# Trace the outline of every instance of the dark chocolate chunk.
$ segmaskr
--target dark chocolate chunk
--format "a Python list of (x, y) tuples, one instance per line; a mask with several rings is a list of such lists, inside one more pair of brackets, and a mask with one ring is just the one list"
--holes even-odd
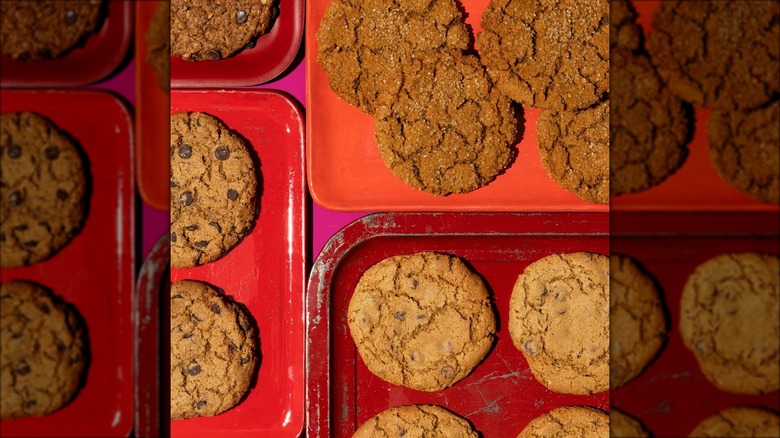
[(48, 314), (50, 313), (50, 309), (48, 305), (44, 304), (42, 304), (39, 308), (43, 313)]
[(242, 24), (246, 22), (248, 18), (247, 13), (243, 10), (239, 10), (237, 13), (236, 17), (236, 21), (238, 24)]
[(30, 366), (25, 362), (23, 362), (17, 369), (17, 374), (23, 376), (29, 374), (31, 370)]
[(170, 240), (175, 243), (177, 240), (177, 236), (175, 232), (173, 233), (171, 233)]
[(225, 146), (219, 146), (215, 151), (215, 155), (217, 159), (223, 161), (227, 159), (230, 155), (230, 153), (229, 149)]
[(181, 158), (186, 159), (191, 157), (192, 155), (192, 150), (191, 146), (187, 144), (184, 144), (180, 146), (178, 150), (178, 154)]
[(206, 57), (211, 60), (219, 60), (221, 57), (220, 53), (215, 50), (211, 49), (210, 49), (206, 51)]
[(196, 363), (196, 364), (188, 369), (187, 373), (192, 376), (194, 376), (200, 373), (202, 370), (200, 365)]
[(414, 291), (419, 285), (419, 280), (415, 279), (413, 279), (412, 288)]
[(25, 402), (24, 405), (26, 409), (30, 409), (34, 407), (37, 403), (37, 401), (35, 400), (29, 400)]
[(186, 230), (191, 231), (195, 231), (199, 228), (198, 227), (197, 225), (192, 225), (185, 227)]
[(54, 160), (58, 158), (60, 154), (60, 150), (58, 147), (54, 146), (48, 146), (44, 151), (44, 153), (45, 157), (49, 160)]
[(221, 312), (221, 310), (218, 304), (217, 303), (213, 303), (211, 306), (211, 310), (216, 314), (220, 314)]
[(65, 190), (61, 189), (58, 189), (56, 193), (57, 198), (60, 200), (65, 200), (69, 197), (69, 193)]
[(186, 191), (181, 194), (179, 198), (181, 203), (185, 206), (188, 206), (192, 204), (193, 200), (193, 196), (190, 191)]
[(453, 367), (448, 365), (443, 366), (440, 371), (443, 377), (448, 380), (452, 380), (455, 376), (455, 371)]
[(228, 192), (228, 199), (231, 200), (236, 200), (238, 197), (238, 193), (237, 191), (233, 189), (229, 189)]
[(242, 365), (246, 364), (246, 363), (250, 362), (250, 357), (249, 356), (241, 358), (240, 363)]
[(279, 15), (280, 14), (280, 10), (278, 6), (273, 6), (271, 10), (271, 17), (272, 19), (276, 19)]
[(207, 403), (205, 400), (202, 400), (197, 403), (197, 409), (201, 409), (205, 407)]
[(528, 340), (524, 345), (524, 349), (530, 354), (535, 354), (536, 352), (535, 348), (534, 347), (534, 341), (532, 340)]
[(221, 233), (222, 231), (222, 229), (219, 223), (217, 222), (210, 222), (209, 225), (213, 226), (217, 231)]
[(6, 237), (5, 233), (0, 232), (0, 242), (4, 242), (6, 241)]
[(8, 148), (8, 157), (12, 159), (16, 159), (20, 158), (22, 153), (21, 148), (19, 145), (13, 144)]
[(77, 20), (77, 16), (75, 11), (73, 10), (68, 9), (66, 12), (65, 18), (65, 22), (70, 25), (74, 24)]
[(22, 195), (20, 191), (15, 191), (10, 194), (8, 198), (8, 202), (13, 206), (21, 204), (23, 199)]
[(207, 246), (208, 245), (208, 241), (202, 240), (203, 241), (198, 241), (193, 244), (194, 247), (198, 248), (202, 248)]
[(400, 310), (395, 312), (395, 318), (401, 321), (405, 320), (405, 312)]

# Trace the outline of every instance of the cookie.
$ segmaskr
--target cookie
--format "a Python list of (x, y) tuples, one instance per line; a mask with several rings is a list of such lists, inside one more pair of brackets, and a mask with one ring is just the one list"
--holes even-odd
[(98, 30), (107, 12), (105, 3), (100, 0), (70, 1), (55, 1), (3, 0), (0, 5), (0, 52), (15, 59), (30, 60), (42, 60), (60, 58), (75, 48), (83, 46), (87, 39)]
[(610, 378), (610, 389), (616, 389), (639, 375), (658, 354), (666, 342), (668, 330), (663, 306), (655, 280), (637, 262), (626, 256), (615, 254), (610, 257)]
[(490, 76), (504, 94), (523, 105), (557, 111), (585, 109), (605, 99), (609, 88), (609, 26), (610, 0), (492, 0), (481, 17), (482, 32), (477, 36), (478, 50)]
[(150, 66), (156, 75), (160, 89), (166, 92), (170, 91), (170, 4), (167, 2), (160, 2), (156, 8), (145, 35), (147, 46), (147, 52), (146, 61)]
[(686, 347), (694, 354), (705, 377), (714, 385), (724, 391), (743, 394), (763, 394), (778, 390), (780, 386), (780, 361), (777, 341), (780, 337), (780, 281), (778, 277), (780, 262), (777, 256), (752, 253), (720, 255), (699, 265), (686, 282), (681, 299), (680, 318), (680, 331)]
[(378, 113), (375, 124), (375, 139), (385, 164), (397, 176), (410, 186), (437, 196), (442, 196), (473, 191), (491, 182), (508, 167), (516, 153), (514, 146), (517, 124), (510, 101), (494, 88), (476, 57), (455, 52), (425, 54), (403, 62), (401, 75), (397, 78), (402, 85), (396, 101), (386, 111)]
[(188, 61), (220, 60), (234, 55), (254, 43), (257, 38), (270, 30), (273, 18), (272, 0), (221, 0), (217, 2), (210, 0), (170, 0), (171, 31), (170, 35), (171, 53)]
[(49, 120), (37, 114), (23, 112), (1, 114), (0, 119), (0, 209), (0, 267), (16, 267), (30, 265), (50, 258), (70, 242), (82, 229), (87, 215), (89, 200), (89, 175), (86, 155), (74, 139)]
[(672, 91), (685, 100), (700, 106), (722, 109), (750, 109), (764, 105), (780, 92), (780, 79), (777, 74), (780, 69), (780, 3), (772, 1), (717, 1), (713, 0), (691, 1), (677, 0), (662, 2), (653, 15), (653, 31), (647, 36), (647, 48), (661, 76)]
[(570, 438), (574, 437), (591, 438), (608, 438), (610, 433), (609, 416), (605, 413), (597, 409), (584, 406), (565, 406), (553, 410), (534, 419), (523, 429), (517, 438)]
[(564, 112), (558, 113), (542, 110), (537, 121), (537, 134), (540, 160), (549, 177), (562, 187), (588, 202), (602, 204), (609, 203), (610, 192), (609, 185), (610, 158), (609, 129), (610, 104), (608, 100), (593, 107), (577, 112)]
[(611, 0), (610, 5), (610, 51), (619, 48), (635, 52), (641, 49), (643, 45), (643, 31), (636, 21), (638, 16), (630, 0)]
[(175, 420), (203, 416), (214, 416), (226, 411), (238, 404), (249, 390), (259, 363), (259, 348), (256, 330), (246, 310), (220, 293), (214, 286), (198, 281), (183, 280), (172, 284), (170, 291), (171, 338), (170, 375), (171, 419)]
[(538, 381), (554, 392), (569, 394), (593, 394), (609, 390), (609, 259), (602, 255), (589, 253), (552, 254), (528, 265), (515, 283), (510, 300), (508, 326), (513, 343), (524, 355), (532, 372)]
[(610, 98), (610, 189), (613, 196), (644, 191), (663, 182), (684, 164), (688, 155), (687, 144), (692, 136), (692, 109), (665, 87), (649, 59), (645, 55), (632, 53), (622, 48), (612, 50), (612, 84)]
[(410, 405), (387, 409), (368, 420), (360, 426), (352, 436), (354, 438), (371, 438), (379, 436), (390, 438), (412, 437), (451, 438), (475, 438), (479, 437), (467, 420), (443, 408), (433, 405)]
[(76, 309), (70, 304), (65, 302), (43, 286), (28, 281), (12, 280), (0, 284), (0, 388), (2, 395), (0, 402), (0, 418), (5, 419), (33, 416), (43, 416), (58, 410), (73, 400), (84, 383), (89, 363), (89, 344), (86, 325)]
[(453, 0), (432, 0), (426, 1), (402, 0), (398, 1), (384, 0), (334, 0), (328, 4), (316, 36), (317, 40), (317, 61), (327, 75), (331, 89), (344, 101), (373, 115), (378, 107), (389, 104), (399, 92), (401, 62), (420, 54), (445, 50), (465, 51), (469, 45), (469, 30), (463, 22), (462, 14)]
[(752, 437), (780, 437), (780, 416), (771, 411), (763, 409), (750, 407), (732, 407), (706, 418), (691, 432), (690, 437), (716, 437), (720, 438), (735, 437), (745, 438)]
[(253, 228), (259, 207), (259, 199), (254, 152), (243, 138), (214, 117), (204, 113), (179, 113), (171, 115), (171, 138), (170, 147), (171, 175), (170, 203), (171, 221), (171, 263), (174, 268), (192, 267), (217, 260), (237, 245)]
[(611, 408), (609, 413), (610, 427), (610, 437), (619, 438), (650, 438), (650, 434), (645, 428), (640, 421), (613, 407)]
[(771, 105), (754, 110), (740, 111), (722, 111), (716, 110), (711, 113), (708, 122), (708, 136), (710, 155), (717, 172), (729, 184), (757, 201), (776, 204), (780, 203), (780, 100), (775, 100)]
[(496, 323), (487, 290), (479, 275), (473, 272), (457, 257), (429, 252), (397, 256), (382, 260), (365, 271), (358, 282), (349, 304), (347, 316), (350, 333), (365, 364), (372, 373), (389, 383), (423, 391), (433, 392), (448, 388), (467, 376), (485, 357), (493, 345)]

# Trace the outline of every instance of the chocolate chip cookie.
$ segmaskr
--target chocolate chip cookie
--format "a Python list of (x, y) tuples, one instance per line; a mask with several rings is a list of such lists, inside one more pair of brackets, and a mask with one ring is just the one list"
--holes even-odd
[(7, 419), (22, 417), (47, 415), (67, 405), (76, 395), (84, 383), (89, 362), (89, 346), (86, 325), (74, 306), (65, 302), (43, 286), (29, 281), (13, 280), (0, 284), (0, 387), (2, 394), (0, 405), (0, 418)]
[(246, 141), (213, 116), (203, 113), (179, 113), (171, 115), (171, 140), (170, 144), (171, 178), (171, 263), (174, 268), (192, 267), (217, 260), (237, 245), (253, 228), (259, 207), (258, 184), (254, 151)]
[(272, 0), (170, 0), (171, 27), (170, 40), (172, 54), (189, 61), (220, 60), (234, 55), (253, 43), (257, 37), (270, 31), (272, 20)]
[(457, 257), (429, 252), (390, 257), (374, 265), (363, 273), (350, 300), (347, 316), (350, 333), (364, 362), (371, 372), (387, 382), (423, 391), (438, 391), (449, 387), (467, 376), (485, 357), (493, 344), (496, 323), (487, 290), (479, 275), (473, 272)]
[(613, 50), (619, 48), (635, 52), (641, 49), (643, 45), (643, 31), (636, 21), (638, 16), (630, 0), (611, 0), (610, 5), (610, 49)]
[(171, 337), (171, 395), (171, 419), (175, 420), (201, 416), (214, 416), (232, 408), (240, 402), (249, 390), (259, 362), (258, 334), (248, 312), (240, 305), (227, 298), (211, 285), (197, 281), (183, 280), (172, 284), (170, 293)]
[(399, 438), (409, 436), (414, 437), (421, 436), (456, 438), (475, 438), (479, 436), (465, 419), (441, 407), (433, 405), (410, 405), (387, 409), (363, 423), (353, 435), (352, 438), (395, 437)]
[(166, 92), (170, 89), (170, 11), (170, 4), (166, 1), (162, 1), (156, 8), (145, 35), (147, 46), (147, 52), (146, 61), (150, 66), (156, 75), (160, 89)]
[(89, 199), (89, 178), (87, 158), (75, 139), (44, 117), (34, 113), (22, 112), (0, 114), (0, 220), (0, 267), (16, 267), (30, 265), (50, 258), (71, 241), (81, 230), (87, 215)]
[(602, 255), (589, 253), (552, 254), (527, 266), (515, 283), (510, 301), (508, 326), (513, 343), (523, 354), (537, 380), (553, 392), (569, 394), (593, 394), (609, 390), (609, 259)]
[(501, 90), (512, 99), (524, 105), (556, 111), (585, 109), (604, 99), (609, 89), (609, 26), (610, 0), (492, 0), (482, 15), (481, 24), (483, 31), (477, 36), (478, 50), (490, 76)]
[(609, 416), (605, 413), (597, 409), (584, 406), (567, 406), (555, 409), (534, 419), (523, 429), (517, 438), (569, 438), (573, 437), (594, 438), (608, 438), (610, 433)]
[(619, 438), (650, 438), (650, 434), (640, 421), (613, 407), (611, 408), (609, 413), (610, 427), (610, 437)]
[(780, 262), (777, 256), (752, 253), (720, 255), (699, 265), (687, 281), (681, 298), (680, 319), (680, 331), (686, 347), (694, 354), (704, 375), (710, 382), (723, 391), (744, 394), (762, 394), (778, 390), (780, 386), (780, 368), (778, 340), (780, 336), (780, 281), (778, 277)]
[(749, 437), (780, 437), (780, 416), (771, 411), (759, 408), (749, 407), (731, 407), (705, 419), (691, 432), (690, 437), (715, 437), (719, 438), (738, 437), (742, 438)]

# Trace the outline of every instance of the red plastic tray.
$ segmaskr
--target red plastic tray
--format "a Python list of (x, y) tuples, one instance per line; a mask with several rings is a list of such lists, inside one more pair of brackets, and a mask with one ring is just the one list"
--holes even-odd
[[(556, 407), (567, 405), (589, 405), (608, 410), (609, 392), (588, 396), (563, 395), (551, 392), (534, 378), (521, 352), (512, 344), (507, 325), (509, 300), (514, 283), (527, 265), (550, 254), (567, 252), (588, 251), (605, 254), (609, 253), (608, 214), (551, 214), (387, 213), (364, 217), (347, 226), (331, 239), (313, 265), (307, 296), (307, 332), (309, 341), (307, 397), (308, 411), (308, 437), (349, 437), (367, 419), (388, 408), (406, 404), (429, 403), (444, 406), (465, 417), (486, 437), (516, 437), (530, 420)], [(347, 306), (359, 278), (366, 269), (388, 256), (418, 252), (432, 250), (464, 257), (483, 277), (492, 291), (498, 314), (499, 327), (495, 347), (471, 375), (446, 390), (433, 393), (421, 392), (390, 384), (373, 376), (357, 353), (346, 323)]]
[(0, 270), (3, 281), (13, 279), (29, 279), (45, 285), (74, 305), (85, 319), (89, 334), (91, 357), (86, 383), (72, 403), (51, 415), (0, 422), (3, 436), (127, 436), (133, 426), (133, 349), (132, 308), (135, 270), (134, 191), (132, 160), (132, 121), (129, 111), (119, 99), (109, 93), (93, 91), (3, 91), (0, 95), (0, 112), (34, 111), (47, 117), (78, 140), (88, 157), (92, 183), (89, 213), (83, 230), (60, 252), (49, 260), (27, 267)]
[(193, 87), (236, 87), (260, 84), (274, 79), (290, 66), (299, 50), (302, 41), (304, 22), (304, 0), (282, 0), (279, 4), (280, 12), (271, 30), (259, 38), (254, 48), (244, 50), (233, 57), (217, 61), (208, 61), (190, 62), (175, 56), (171, 56), (171, 85), (176, 88)]
[[(698, 265), (720, 254), (731, 252), (762, 252), (776, 254), (780, 253), (780, 240), (778, 236), (778, 218), (775, 214), (754, 214), (708, 216), (704, 215), (643, 214), (630, 217), (614, 215), (611, 222), (621, 224), (621, 234), (612, 234), (611, 251), (635, 257), (659, 282), (670, 317), (671, 329), (668, 343), (655, 361), (639, 377), (610, 394), (612, 405), (642, 420), (655, 437), (676, 437), (687, 436), (701, 420), (725, 408), (737, 405), (758, 405), (780, 411), (780, 398), (777, 392), (759, 396), (730, 394), (719, 390), (704, 377), (693, 354), (685, 347), (679, 331), (679, 312), (681, 295), (686, 281)], [(643, 232), (652, 222), (652, 233)]]
[(221, 260), (195, 268), (171, 270), (172, 281), (187, 279), (202, 280), (224, 289), (225, 293), (246, 306), (258, 324), (262, 357), (256, 386), (242, 403), (219, 416), (196, 418), (171, 422), (172, 436), (258, 436), (291, 437), (300, 435), (304, 421), (304, 338), (303, 301), (305, 284), (306, 236), (304, 219), (306, 215), (303, 161), (303, 116), (297, 105), (282, 93), (262, 90), (252, 91), (173, 91), (171, 96), (171, 112), (202, 111), (217, 117), (248, 140), (259, 156), (262, 176), (261, 209), (257, 223), (251, 234)]
[(109, 4), (109, 13), (98, 32), (89, 37), (84, 47), (74, 49), (62, 58), (45, 61), (19, 61), (5, 55), (0, 56), (3, 67), (0, 71), (0, 77), (3, 87), (57, 87), (82, 85), (98, 81), (113, 73), (124, 60), (131, 42), (133, 27), (133, 1), (113, 0)]

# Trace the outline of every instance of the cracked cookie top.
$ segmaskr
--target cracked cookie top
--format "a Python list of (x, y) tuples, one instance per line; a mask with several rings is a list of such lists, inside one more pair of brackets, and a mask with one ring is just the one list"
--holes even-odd
[(630, 0), (611, 0), (610, 5), (610, 49), (621, 48), (634, 52), (640, 50), (643, 44), (643, 33), (641, 27), (635, 22), (638, 16)]
[(475, 438), (479, 436), (465, 419), (443, 408), (433, 405), (411, 405), (387, 409), (363, 423), (353, 435), (352, 438), (399, 437), (409, 436), (414, 437), (422, 436), (456, 438)]
[(612, 437), (650, 438), (651, 435), (640, 421), (611, 406), (609, 414), (609, 422), (610, 432)]
[(610, 437), (609, 415), (597, 409), (584, 406), (565, 406), (553, 410), (534, 419), (523, 429), (517, 438), (568, 438), (572, 437), (595, 438), (606, 438)]
[(457, 257), (429, 252), (390, 257), (370, 267), (361, 277), (350, 300), (348, 311), (348, 325), (359, 354), (371, 372), (387, 382), (418, 390), (431, 392), (448, 388), (467, 376), (485, 358), (493, 343), (496, 323), (486, 287), (479, 276), (473, 272)]
[(711, 437), (715, 438), (732, 437), (764, 437), (768, 438), (780, 436), (780, 416), (769, 410), (754, 407), (738, 406), (725, 409), (701, 421), (691, 433), (690, 437)]

